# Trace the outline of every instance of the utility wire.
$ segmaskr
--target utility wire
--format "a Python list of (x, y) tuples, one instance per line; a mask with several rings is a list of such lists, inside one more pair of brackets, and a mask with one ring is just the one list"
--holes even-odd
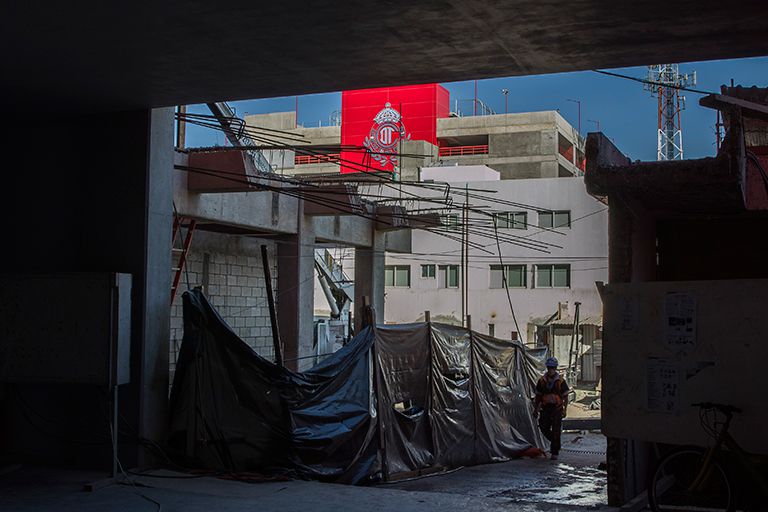
[(611, 76), (629, 80), (645, 84), (674, 89), (705, 95), (709, 95), (718, 94), (712, 92), (700, 90), (672, 84), (668, 84), (621, 74), (607, 71), (594, 69), (593, 72), (609, 76)]
[(494, 229), (496, 232), (497, 236), (496, 240), (497, 244), (498, 256), (501, 267), (502, 275), (502, 281), (505, 289), (509, 304), (511, 313), (515, 326), (517, 332), (521, 340), (524, 344), (523, 334), (520, 330), (516, 317), (510, 294), (507, 279), (506, 273), (506, 269), (503, 262), (501, 248), (498, 237), (498, 232), (496, 223), (496, 219), (494, 217)]

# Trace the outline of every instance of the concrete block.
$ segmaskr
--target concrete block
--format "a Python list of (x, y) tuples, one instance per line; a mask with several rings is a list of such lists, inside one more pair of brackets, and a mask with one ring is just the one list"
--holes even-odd
[(226, 284), (229, 286), (233, 286), (237, 284), (237, 280), (236, 276), (232, 275), (227, 275), (226, 278)]

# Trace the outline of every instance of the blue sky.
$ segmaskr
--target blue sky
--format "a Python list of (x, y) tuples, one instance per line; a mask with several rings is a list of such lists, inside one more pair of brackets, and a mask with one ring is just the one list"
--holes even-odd
[[(504, 113), (504, 97), (501, 91), (505, 88), (509, 90), (508, 105), (509, 112), (557, 110), (573, 125), (577, 125), (577, 104), (566, 100), (581, 100), (581, 133), (597, 130), (595, 120), (600, 122), (600, 128), (622, 151), (633, 159), (656, 160), (657, 102), (639, 83), (586, 71), (582, 72), (478, 80), (478, 97), (499, 113)], [(681, 73), (697, 72), (697, 89), (719, 93), (720, 85), (729, 83), (732, 78), (736, 85), (768, 87), (768, 56), (759, 58), (713, 61), (680, 64)], [(698, 158), (715, 155), (715, 111), (698, 106), (699, 94), (685, 92), (686, 109), (682, 114), (684, 152), (686, 158)], [(299, 123), (308, 126), (328, 125), (330, 114), (341, 107), (341, 93), (336, 92), (298, 97)], [(239, 115), (295, 110), (296, 97), (287, 97), (231, 102)], [(223, 143), (223, 136), (215, 131), (189, 126), (187, 143), (191, 146), (207, 146)], [(474, 81), (443, 83), (451, 94), (451, 101), (472, 98), (474, 94)], [(645, 66), (612, 70), (618, 73), (645, 79)], [(196, 106), (189, 109), (194, 112), (209, 113), (204, 106)]]

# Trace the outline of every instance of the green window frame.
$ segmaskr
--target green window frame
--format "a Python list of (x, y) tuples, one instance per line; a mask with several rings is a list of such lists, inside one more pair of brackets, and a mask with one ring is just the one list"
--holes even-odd
[(540, 264), (535, 267), (536, 279), (536, 288), (569, 288), (571, 285), (571, 268), (570, 264)]
[(461, 224), (460, 215), (452, 213), (450, 214), (445, 214), (441, 216), (441, 222), (446, 229), (452, 231), (461, 231)]
[(459, 265), (440, 265), (439, 270), (441, 274), (440, 279), (440, 287), (445, 288), (459, 288)]
[(496, 222), (496, 226), (500, 229), (519, 229), (523, 230), (527, 229), (528, 224), (527, 217), (527, 212), (521, 211), (517, 211), (513, 212), (498, 212), (493, 214)]
[(490, 265), (490, 289), (504, 289), (503, 277), (506, 272), (507, 286), (511, 288), (527, 288), (527, 265), (523, 264), (512, 264), (508, 265)]
[(385, 287), (410, 287), (410, 265), (385, 265)]
[(552, 211), (542, 211), (538, 212), (539, 227), (556, 229), (561, 228), (571, 228), (571, 212), (568, 210), (554, 210)]

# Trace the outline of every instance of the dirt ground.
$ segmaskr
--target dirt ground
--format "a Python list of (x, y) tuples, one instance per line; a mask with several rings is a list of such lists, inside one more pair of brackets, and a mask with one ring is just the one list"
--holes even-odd
[(573, 418), (600, 418), (601, 414), (599, 407), (599, 393), (590, 388), (584, 387), (585, 388), (578, 387), (575, 389), (576, 395), (576, 399), (570, 402), (568, 408), (568, 417)]

